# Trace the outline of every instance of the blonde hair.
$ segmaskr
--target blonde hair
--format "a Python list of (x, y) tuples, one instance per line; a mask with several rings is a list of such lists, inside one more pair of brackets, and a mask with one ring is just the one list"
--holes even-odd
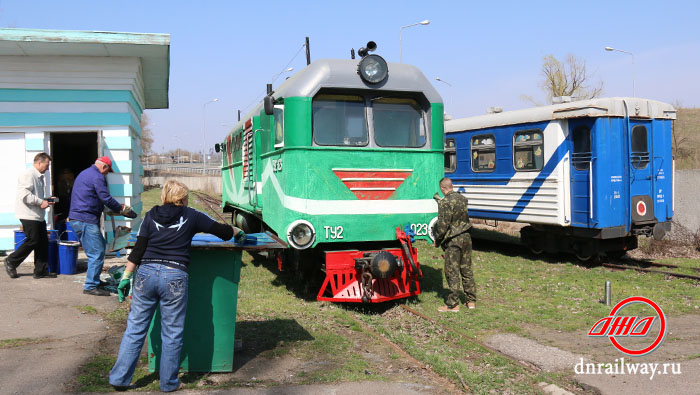
[(178, 181), (170, 179), (166, 181), (162, 189), (161, 196), (162, 204), (173, 204), (176, 206), (184, 206), (188, 197), (189, 189), (186, 185)]

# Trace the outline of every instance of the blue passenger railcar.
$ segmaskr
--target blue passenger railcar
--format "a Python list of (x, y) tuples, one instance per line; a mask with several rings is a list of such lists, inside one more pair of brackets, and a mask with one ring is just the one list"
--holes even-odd
[(583, 261), (602, 253), (612, 256), (621, 256), (628, 250), (637, 248), (637, 235), (653, 236), (660, 240), (669, 229), (673, 215), (674, 170), (675, 166), (672, 153), (672, 124), (676, 117), (676, 110), (670, 105), (656, 101), (636, 98), (606, 98), (572, 102), (448, 121), (445, 125), (445, 171), (457, 190), (469, 199), (469, 215), (476, 218), (529, 223), (521, 232), (521, 241), (535, 253), (564, 251), (574, 253)]

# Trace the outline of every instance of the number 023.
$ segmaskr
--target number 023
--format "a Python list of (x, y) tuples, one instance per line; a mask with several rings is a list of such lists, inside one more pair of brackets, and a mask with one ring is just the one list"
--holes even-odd
[(411, 224), (411, 228), (417, 237), (418, 236), (424, 236), (428, 235), (428, 224), (422, 223), (420, 224)]

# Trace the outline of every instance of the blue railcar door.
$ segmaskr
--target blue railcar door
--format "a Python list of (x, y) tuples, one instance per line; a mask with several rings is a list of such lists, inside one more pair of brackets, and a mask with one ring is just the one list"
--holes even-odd
[(654, 220), (654, 207), (652, 198), (654, 189), (654, 183), (652, 179), (652, 172), (654, 165), (652, 159), (654, 154), (650, 151), (652, 144), (651, 121), (629, 119), (629, 150), (630, 154), (629, 158), (630, 162), (629, 171), (631, 215), (633, 223), (643, 223)]
[(573, 226), (584, 227), (593, 227), (595, 223), (593, 216), (593, 202), (591, 198), (593, 186), (592, 172), (595, 165), (595, 158), (593, 154), (591, 141), (595, 126), (594, 120), (588, 119), (575, 120), (569, 119), (569, 125), (570, 137), (572, 146), (570, 171), (571, 177), (571, 222)]

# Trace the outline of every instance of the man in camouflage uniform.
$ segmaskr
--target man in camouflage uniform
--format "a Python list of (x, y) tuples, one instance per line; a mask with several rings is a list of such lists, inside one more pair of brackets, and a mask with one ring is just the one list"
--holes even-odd
[(440, 189), (445, 197), (438, 200), (438, 218), (433, 230), (436, 247), (442, 247), (444, 251), (445, 263), (444, 271), (450, 291), (446, 301), (446, 305), (439, 308), (440, 312), (459, 312), (459, 295), (460, 275), (463, 289), (466, 295), (467, 307), (471, 309), (475, 308), (476, 296), (476, 289), (473, 277), (471, 259), (472, 242), (469, 231), (471, 227), (467, 211), (468, 199), (453, 190), (452, 181), (448, 178), (443, 178), (440, 182)]

